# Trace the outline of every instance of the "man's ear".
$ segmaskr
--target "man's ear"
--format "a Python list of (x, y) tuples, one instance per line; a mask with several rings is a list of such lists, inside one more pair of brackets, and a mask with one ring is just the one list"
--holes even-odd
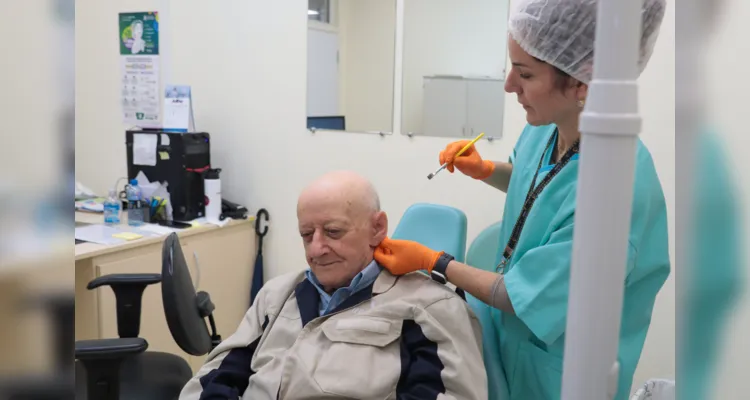
[(373, 248), (378, 246), (386, 237), (388, 232), (388, 221), (386, 213), (383, 211), (379, 211), (373, 215), (373, 219), (372, 223), (373, 231), (372, 239), (370, 244)]

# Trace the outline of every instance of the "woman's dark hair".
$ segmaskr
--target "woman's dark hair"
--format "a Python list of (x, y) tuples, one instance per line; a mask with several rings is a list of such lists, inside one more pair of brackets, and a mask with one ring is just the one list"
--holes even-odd
[(548, 64), (554, 69), (556, 73), (555, 86), (558, 90), (563, 91), (569, 87), (572, 86), (571, 83), (574, 82), (576, 87), (582, 85), (582, 82), (577, 80), (567, 73), (563, 71), (557, 67), (542, 60), (538, 58), (531, 56), (536, 60), (542, 63)]

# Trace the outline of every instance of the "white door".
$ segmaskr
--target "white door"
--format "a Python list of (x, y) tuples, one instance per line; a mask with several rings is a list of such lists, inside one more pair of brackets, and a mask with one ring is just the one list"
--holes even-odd
[(338, 100), (339, 84), (338, 79), (339, 75), (338, 66), (338, 37), (337, 33), (308, 28), (307, 71), (307, 116), (330, 116), (339, 115)]

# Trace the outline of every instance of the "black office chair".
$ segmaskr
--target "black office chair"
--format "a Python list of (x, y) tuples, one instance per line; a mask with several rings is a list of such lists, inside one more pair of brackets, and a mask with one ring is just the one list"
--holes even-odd
[[(181, 349), (189, 354), (197, 356), (205, 355), (221, 342), (221, 338), (217, 333), (212, 313), (214, 308), (208, 293), (195, 291), (188, 267), (177, 236), (174, 232), (165, 239), (162, 250), (162, 274), (115, 274), (99, 277), (89, 283), (88, 290), (107, 285), (111, 287), (116, 296), (118, 329), (119, 338), (77, 341), (75, 346), (76, 368), (76, 400), (164, 400), (177, 399), (181, 390), (193, 374), (186, 360), (174, 354), (150, 351), (146, 351), (148, 344), (145, 339), (138, 337), (140, 324), (142, 294), (147, 286), (161, 282), (162, 296), (166, 319), (172, 336)], [(205, 318), (210, 320), (211, 334), (207, 328)]]

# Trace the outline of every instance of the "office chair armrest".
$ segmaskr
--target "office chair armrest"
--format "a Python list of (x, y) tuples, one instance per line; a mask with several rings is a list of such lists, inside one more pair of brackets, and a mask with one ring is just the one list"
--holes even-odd
[(86, 372), (87, 395), (88, 399), (117, 399), (120, 391), (120, 370), (122, 362), (127, 358), (143, 353), (148, 347), (147, 340), (140, 338), (118, 338), (113, 339), (87, 340), (75, 341), (75, 357), (77, 361), (82, 363)]
[(146, 340), (142, 338), (114, 338), (112, 339), (81, 340), (75, 342), (75, 358), (80, 361), (99, 360), (119, 360), (126, 357), (142, 353), (148, 348), (148, 344)]
[(90, 290), (107, 285), (111, 286), (120, 285), (143, 285), (144, 287), (149, 285), (161, 282), (161, 274), (152, 273), (148, 274), (141, 273), (139, 274), (112, 274), (101, 276), (89, 282), (86, 288)]
[(115, 294), (116, 300), (117, 314), (118, 334), (120, 338), (136, 338), (139, 334), (141, 318), (141, 304), (143, 291), (149, 285), (161, 282), (161, 274), (109, 274), (97, 278), (89, 282), (87, 289), (92, 290), (104, 286), (110, 286)]

